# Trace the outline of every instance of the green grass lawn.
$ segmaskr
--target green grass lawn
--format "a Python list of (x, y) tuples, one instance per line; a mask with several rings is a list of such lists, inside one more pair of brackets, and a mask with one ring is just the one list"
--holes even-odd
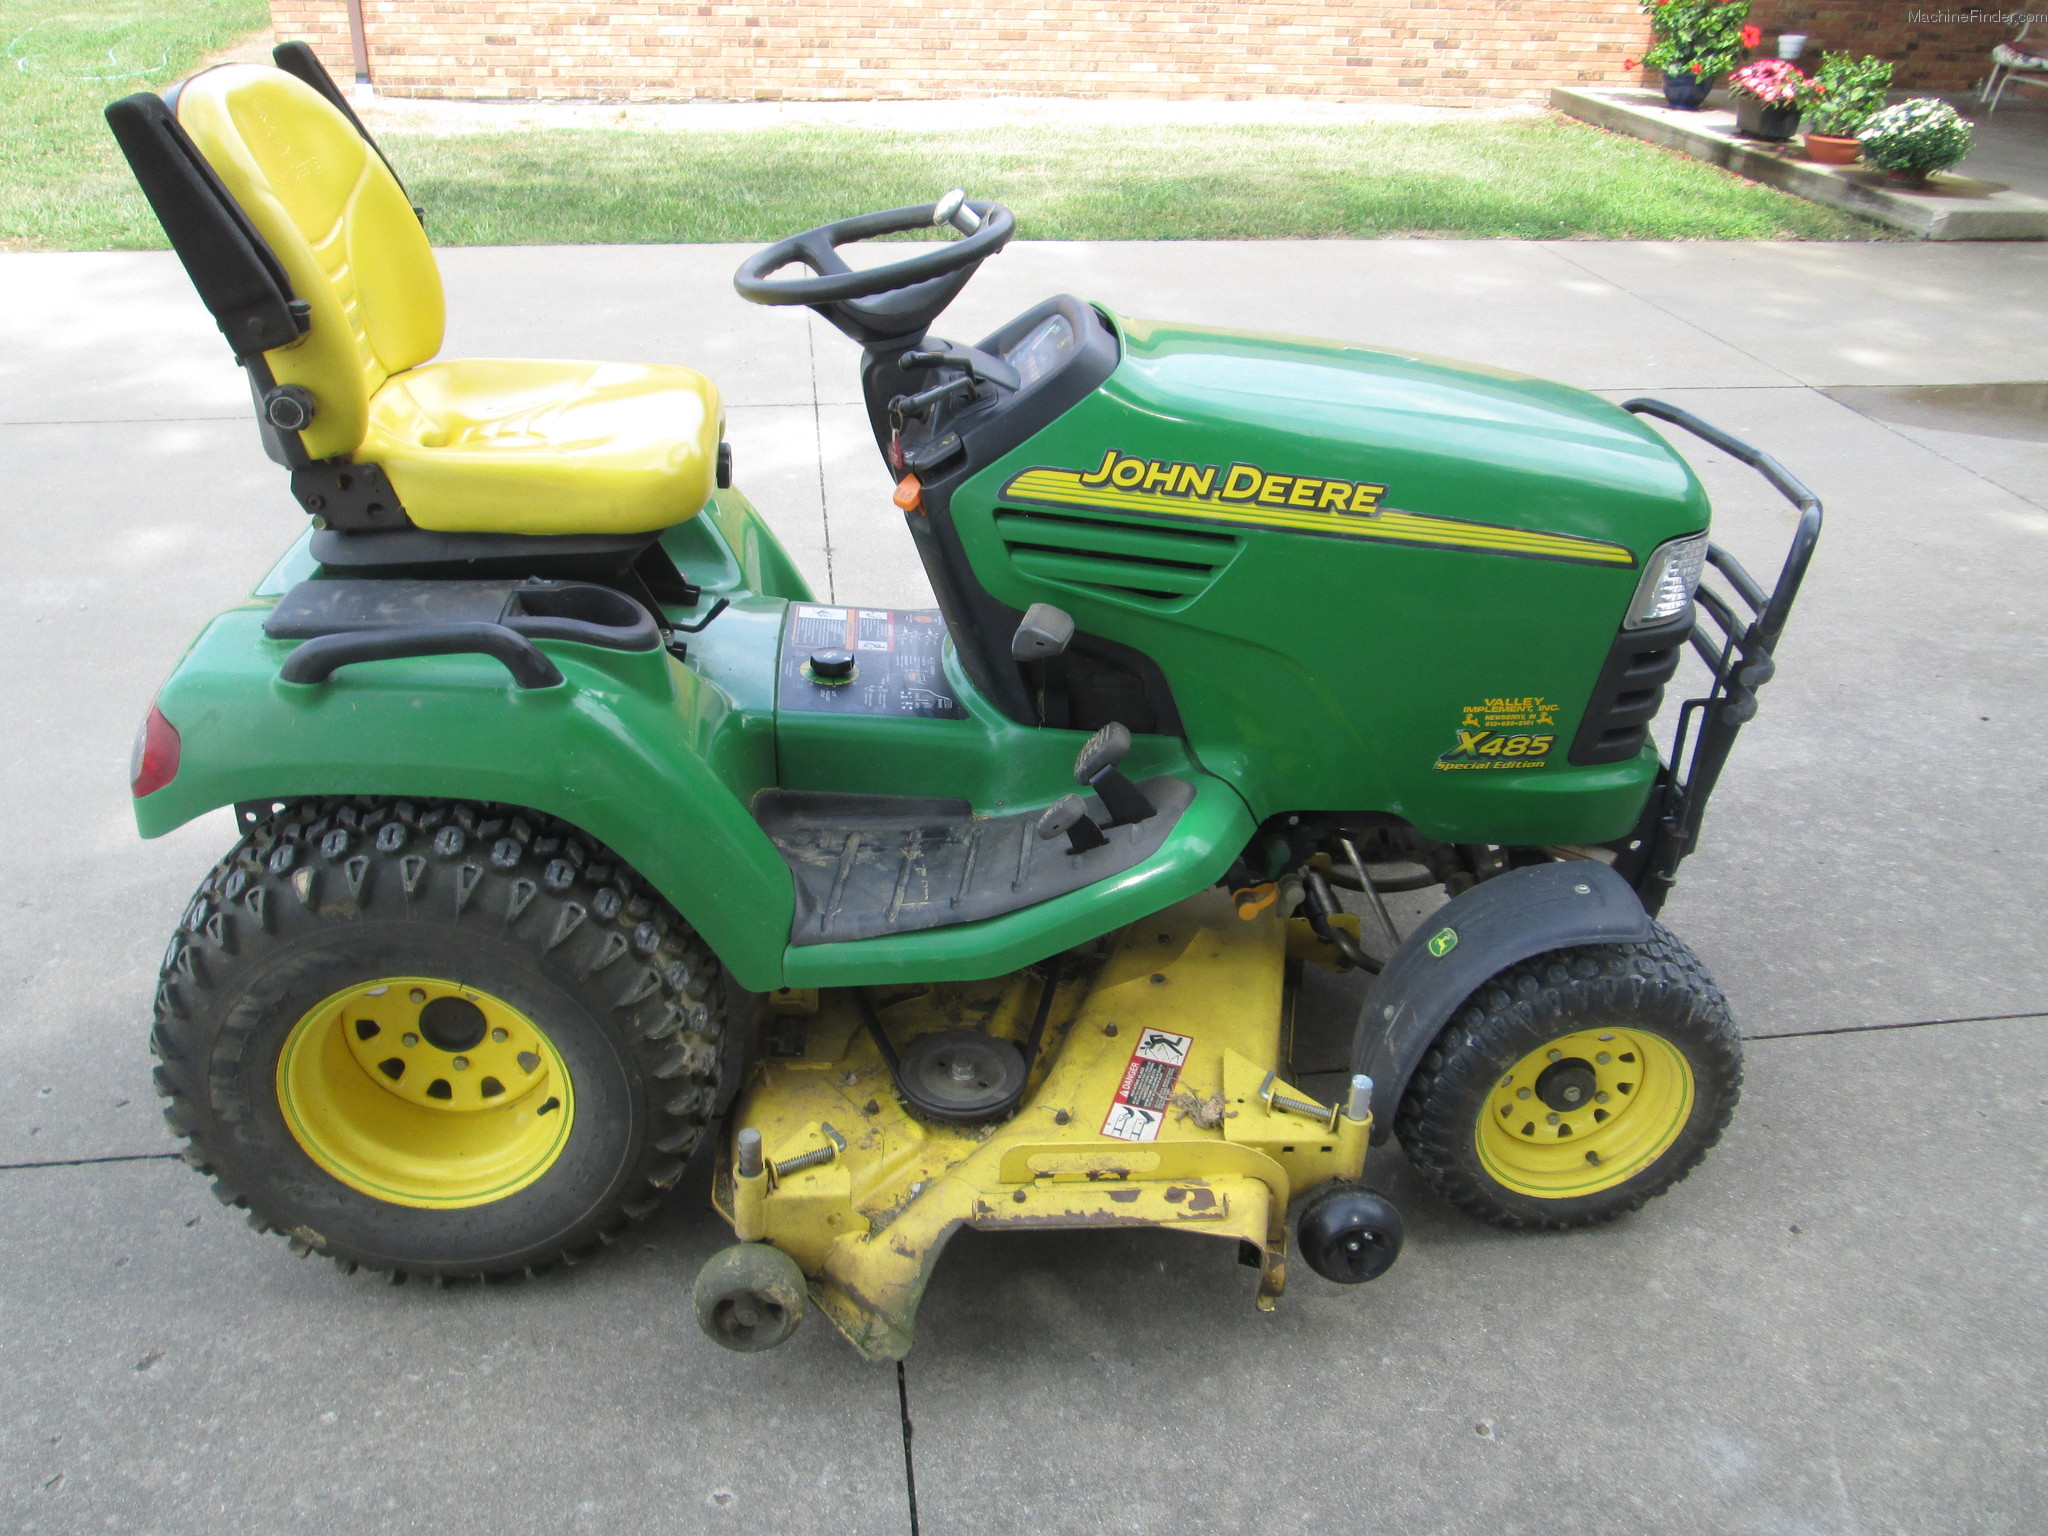
[[(1393, 236), (1672, 239), (1872, 239), (1876, 227), (1662, 150), (1563, 118), (1459, 123), (1061, 130), (1021, 128), (942, 134), (826, 128), (683, 134), (597, 129), (446, 135), (391, 132), (385, 145), (444, 245), (768, 240), (860, 211), (928, 200), (953, 184), (1012, 205), (1027, 239), (1156, 239)], [(129, 0), (0, 0), (0, 247), (40, 249), (154, 248), (165, 243), (99, 116), (105, 102), (138, 89), (161, 88), (266, 21), (264, 0), (172, 0), (151, 9)]]
[(0, 0), (0, 246), (51, 249), (162, 247), (165, 243), (100, 115), (106, 103), (135, 91), (164, 89), (190, 70), (198, 60), (268, 24), (266, 0), (164, 0), (152, 6), (135, 0)]

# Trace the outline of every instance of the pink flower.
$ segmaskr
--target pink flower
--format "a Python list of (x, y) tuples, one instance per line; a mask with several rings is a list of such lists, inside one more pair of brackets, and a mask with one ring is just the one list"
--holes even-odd
[(1639, 61), (1633, 58), (1625, 58), (1623, 62), (1623, 68), (1626, 70), (1633, 70), (1639, 67)]

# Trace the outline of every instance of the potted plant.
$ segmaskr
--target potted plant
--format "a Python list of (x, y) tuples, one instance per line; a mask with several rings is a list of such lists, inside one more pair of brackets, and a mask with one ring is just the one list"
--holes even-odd
[(1679, 110), (1699, 110), (1716, 76), (1740, 63), (1744, 53), (1743, 35), (1749, 14), (1749, 0), (1641, 0), (1651, 22), (1653, 43), (1640, 62), (1661, 72), (1667, 105)]
[(1827, 52), (1815, 77), (1815, 99), (1805, 112), (1803, 143), (1809, 158), (1824, 164), (1850, 164), (1857, 158), (1859, 144), (1857, 136), (1865, 122), (1885, 105), (1885, 97), (1892, 79), (1893, 65), (1888, 61), (1869, 56), (1859, 57), (1846, 52)]
[(1797, 131), (1804, 106), (1816, 98), (1815, 81), (1786, 59), (1773, 58), (1754, 61), (1731, 73), (1727, 85), (1736, 102), (1738, 131), (1753, 137), (1774, 142), (1789, 141)]
[(1871, 116), (1861, 127), (1858, 139), (1865, 162), (1888, 172), (1893, 181), (1911, 185), (1924, 185), (1933, 172), (1944, 170), (1964, 159), (1972, 145), (1971, 125), (1948, 104), (1935, 98), (1917, 98), (1884, 108)]

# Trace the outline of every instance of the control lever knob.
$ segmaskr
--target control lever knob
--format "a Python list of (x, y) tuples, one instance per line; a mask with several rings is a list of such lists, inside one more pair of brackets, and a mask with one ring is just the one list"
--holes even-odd
[(1075, 631), (1075, 622), (1072, 617), (1052, 604), (1035, 601), (1025, 613), (1013, 637), (1012, 644), (1013, 659), (1022, 662), (1041, 660), (1060, 655), (1065, 651)]
[(1087, 813), (1085, 803), (1079, 795), (1069, 794), (1048, 808), (1041, 816), (1037, 824), (1037, 836), (1048, 841), (1065, 832), (1069, 842), (1068, 854), (1077, 854), (1105, 845), (1107, 840), (1102, 831)]

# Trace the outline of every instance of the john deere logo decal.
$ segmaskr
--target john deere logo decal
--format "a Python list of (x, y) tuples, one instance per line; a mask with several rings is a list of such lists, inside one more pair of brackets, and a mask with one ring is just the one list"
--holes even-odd
[(1458, 942), (1458, 937), (1454, 929), (1445, 928), (1440, 930), (1428, 940), (1427, 947), (1433, 957), (1442, 958), (1455, 948)]
[(1381, 504), (1388, 487), (1369, 481), (1277, 471), (1241, 461), (1223, 466), (1139, 458), (1111, 448), (1091, 471), (1038, 467), (1019, 472), (1002, 490), (1003, 499), (1073, 510), (1093, 509), (1372, 541), (1455, 549), (1630, 568), (1636, 562), (1627, 548), (1598, 541), (1387, 509)]

